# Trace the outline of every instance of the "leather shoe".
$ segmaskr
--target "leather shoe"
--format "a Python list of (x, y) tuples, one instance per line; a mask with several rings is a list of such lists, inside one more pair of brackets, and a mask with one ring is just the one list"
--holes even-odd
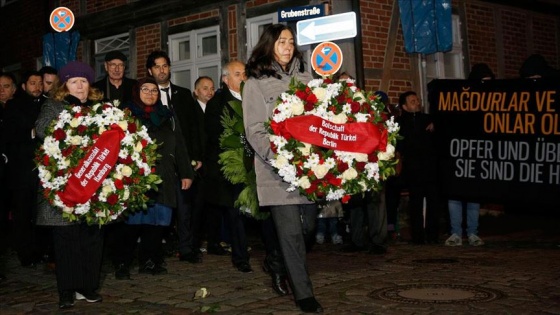
[(129, 268), (127, 265), (123, 264), (119, 264), (116, 268), (115, 273), (115, 279), (120, 280), (130, 280), (130, 273)]
[(235, 263), (236, 268), (241, 272), (246, 273), (252, 273), (253, 271), (249, 263), (247, 262), (241, 262), (236, 264)]
[(59, 308), (62, 309), (66, 309), (70, 308), (74, 306), (74, 292), (70, 291), (64, 291), (59, 294)]
[(310, 297), (308, 298), (307, 298), (296, 301), (296, 305), (300, 308), (301, 311), (305, 313), (320, 313), (324, 312), (322, 307), (317, 301), (314, 297)]
[(195, 264), (196, 263), (202, 263), (202, 258), (200, 254), (194, 252), (190, 252), (190, 253), (184, 255), (180, 255), (179, 258), (180, 261), (187, 261), (187, 262)]
[(225, 256), (230, 254), (229, 252), (219, 245), (215, 245), (207, 248), (207, 253), (213, 255)]
[(267, 260), (265, 259), (263, 263), (263, 271), (271, 276), (272, 280), (272, 287), (275, 292), (280, 296), (284, 296), (289, 294), (289, 292), (287, 284), (287, 277), (273, 271), (269, 264)]

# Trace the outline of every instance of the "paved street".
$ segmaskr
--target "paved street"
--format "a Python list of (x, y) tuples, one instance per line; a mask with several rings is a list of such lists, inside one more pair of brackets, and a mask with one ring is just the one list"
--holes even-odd
[[(500, 217), (481, 217), (481, 236), (487, 244), (483, 248), (466, 245), (456, 248), (435, 245), (417, 246), (400, 243), (393, 244), (385, 256), (376, 256), (363, 253), (341, 253), (338, 247), (330, 244), (316, 245), (308, 256), (309, 268), (317, 298), (328, 314), (560, 314), (560, 218), (541, 219), (507, 215)], [(103, 266), (103, 278), (100, 292), (104, 298), (103, 302), (94, 304), (78, 301), (72, 309), (62, 312), (77, 314), (190, 314), (208, 312), (218, 312), (226, 314), (299, 314), (291, 296), (279, 297), (269, 287), (270, 278), (259, 267), (265, 253), (257, 237), (251, 237), (253, 274), (242, 274), (232, 267), (228, 256), (204, 255), (204, 263), (195, 265), (167, 258), (169, 274), (161, 276), (140, 275), (133, 271), (133, 281), (119, 281), (114, 279), (111, 267), (108, 263)], [(55, 277), (39, 265), (35, 270), (18, 266), (16, 256), (12, 254), (8, 262), (8, 279), (0, 284), (0, 314), (47, 313), (59, 313)], [(193, 300), (195, 291), (205, 287), (210, 294), (207, 298)]]

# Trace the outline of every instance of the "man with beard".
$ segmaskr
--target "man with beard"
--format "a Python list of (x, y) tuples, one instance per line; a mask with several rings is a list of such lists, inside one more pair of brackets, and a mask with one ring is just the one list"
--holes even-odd
[(30, 71), (24, 74), (21, 86), (21, 92), (14, 98), (6, 103), (3, 134), (6, 145), (6, 154), (8, 158), (7, 171), (7, 176), (10, 180), (8, 187), (10, 191), (8, 201), (13, 216), (13, 243), (17, 252), (21, 265), (33, 267), (41, 258), (37, 251), (34, 226), (37, 194), (37, 181), (38, 175), (35, 169), (34, 158), (38, 143), (36, 139), (35, 124), (44, 100), (42, 96), (43, 88), (42, 75), (37, 71)]
[[(197, 105), (192, 93), (189, 89), (178, 86), (170, 82), (171, 66), (170, 58), (165, 51), (154, 51), (148, 56), (146, 65), (148, 74), (155, 79), (161, 91), (161, 99), (162, 103), (173, 111), (176, 122), (176, 128), (180, 128), (183, 135), (183, 141), (186, 146), (192, 161), (192, 167), (197, 172), (202, 166), (202, 159), (201, 126), (197, 118)], [(187, 261), (191, 263), (200, 263), (202, 260), (202, 254), (200, 250), (201, 241), (198, 237), (198, 233), (194, 233), (196, 227), (200, 225), (201, 218), (200, 211), (195, 211), (196, 189), (180, 190), (178, 184), (178, 201), (176, 223), (179, 246), (179, 259), (182, 261)], [(193, 184), (197, 186), (197, 178)]]

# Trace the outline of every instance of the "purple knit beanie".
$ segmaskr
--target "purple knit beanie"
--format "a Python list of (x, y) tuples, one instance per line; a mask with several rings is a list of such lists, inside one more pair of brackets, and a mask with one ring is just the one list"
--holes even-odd
[(67, 82), (70, 78), (79, 77), (83, 77), (87, 79), (90, 84), (94, 82), (95, 73), (92, 67), (87, 64), (80, 61), (71, 61), (64, 66), (59, 72), (59, 76), (62, 83)]

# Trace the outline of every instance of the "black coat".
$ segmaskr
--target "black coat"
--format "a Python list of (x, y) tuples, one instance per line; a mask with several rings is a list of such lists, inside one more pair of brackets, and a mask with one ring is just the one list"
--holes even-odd
[(231, 93), (227, 87), (218, 90), (214, 96), (207, 104), (204, 117), (205, 135), (206, 135), (205, 156), (203, 163), (205, 168), (204, 185), (205, 183), (204, 192), (206, 202), (217, 205), (223, 206), (232, 207), (236, 199), (241, 187), (231, 184), (224, 176), (219, 163), (219, 154), (224, 151), (221, 149), (219, 139), (224, 130), (221, 122), (221, 118), (225, 108), (229, 111), (230, 117), (233, 116), (233, 109), (228, 105), (228, 101), (237, 100)]
[(397, 151), (400, 153), (402, 161), (402, 171), (401, 175), (406, 185), (421, 185), (427, 183), (433, 183), (437, 182), (437, 160), (436, 143), (434, 135), (434, 131), (427, 131), (426, 129), (432, 122), (431, 117), (427, 114), (419, 112), (413, 113), (404, 111), (397, 120), (399, 124), (400, 128), (399, 134), (404, 138), (397, 143)]
[[(118, 99), (121, 105), (132, 100), (132, 91), (134, 86), (137, 82), (136, 80), (124, 77), (122, 83), (117, 90), (110, 82), (108, 75), (106, 77), (94, 83), (93, 86), (103, 92), (103, 100), (112, 102), (116, 99)], [(112, 88), (113, 89), (118, 91), (116, 93), (121, 95), (114, 95), (115, 93), (111, 93)]]
[(171, 97), (171, 101), (175, 115), (179, 123), (180, 129), (182, 130), (183, 140), (187, 148), (191, 160), (198, 161), (202, 161), (203, 154), (202, 151), (202, 137), (203, 137), (201, 125), (197, 119), (196, 107), (199, 107), (192, 95), (192, 92), (188, 89), (172, 84), (171, 85), (171, 89), (172, 93)]
[(35, 136), (35, 121), (37, 120), (44, 98), (34, 98), (26, 93), (22, 94), (6, 103), (6, 107), (4, 115), (4, 127), (3, 135), (5, 143), (5, 149), (8, 160), (6, 172), (9, 179), (9, 186), (13, 189), (37, 187), (38, 176), (34, 162), (35, 152), (39, 144), (38, 140)]
[(159, 145), (158, 154), (162, 157), (156, 161), (156, 173), (161, 177), (162, 181), (158, 188), (158, 192), (152, 192), (155, 201), (164, 205), (174, 208), (177, 206), (177, 198), (176, 193), (179, 180), (185, 178), (194, 179), (194, 173), (190, 165), (191, 161), (182, 139), (180, 126), (173, 129), (172, 114), (167, 107), (164, 106), (158, 101), (155, 106), (155, 111), (150, 114), (146, 114), (142, 109), (131, 102), (124, 105), (131, 109), (132, 114), (140, 120), (144, 126), (148, 127), (148, 133), (152, 139)]

